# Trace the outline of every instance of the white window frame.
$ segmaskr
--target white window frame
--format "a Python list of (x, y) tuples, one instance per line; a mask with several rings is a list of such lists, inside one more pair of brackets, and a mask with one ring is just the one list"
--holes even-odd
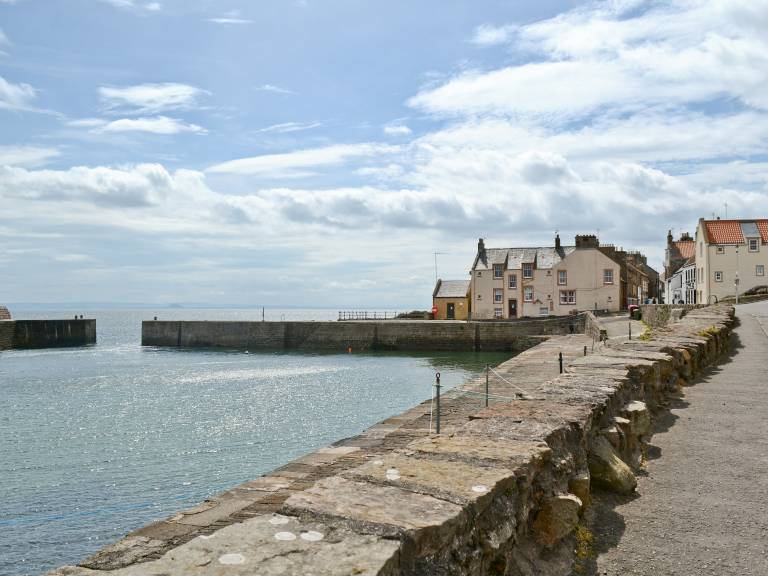
[[(534, 298), (534, 292), (532, 287), (525, 287), (524, 290), (524, 299), (523, 297), (524, 302), (533, 302)], [(528, 296), (530, 293), (530, 297)]]
[(716, 282), (722, 282), (723, 280), (723, 272), (719, 271), (715, 271), (714, 276), (715, 283)]
[(576, 305), (576, 290), (561, 290), (559, 300), (561, 305)]
[(503, 289), (497, 289), (499, 288), (495, 289), (494, 290), (494, 303), (504, 302), (503, 301)]
[(765, 270), (764, 265), (760, 264), (758, 264), (757, 266), (756, 264), (755, 275), (758, 276), (764, 276), (765, 274)]
[[(613, 285), (614, 283), (614, 270), (612, 269), (604, 269), (603, 274), (604, 272), (604, 276), (603, 281), (604, 285)], [(610, 276), (610, 280), (606, 279), (609, 274)]]
[[(759, 239), (754, 238), (750, 238), (749, 240), (748, 238), (748, 251), (751, 252), (758, 252), (759, 250)], [(753, 250), (753, 246), (754, 244), (754, 248)]]
[(503, 308), (496, 307), (495, 309), (494, 307), (494, 318), (502, 318), (503, 316)]
[(549, 311), (548, 307), (540, 307), (539, 310), (539, 316), (542, 317), (549, 316)]
[(558, 285), (561, 286), (567, 286), (567, 270), (558, 270)]
[(716, 253), (719, 254), (724, 254), (725, 252), (725, 247), (723, 246), (717, 246), (716, 249)]
[(510, 274), (509, 276), (508, 285), (509, 289), (517, 289), (517, 274)]
[(493, 275), (494, 279), (498, 279), (503, 278), (503, 265), (501, 264), (493, 264)]
[(523, 263), (522, 266), (522, 275), (523, 279), (532, 279), (533, 277), (533, 264), (531, 263)]

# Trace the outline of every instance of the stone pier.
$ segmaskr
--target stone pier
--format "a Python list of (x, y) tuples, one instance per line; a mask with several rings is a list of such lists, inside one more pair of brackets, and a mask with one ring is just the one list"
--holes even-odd
[[(429, 401), (380, 423), (358, 435), (298, 459), (266, 475), (236, 487), (193, 508), (138, 530), (75, 566), (52, 571), (56, 576), (249, 574), (270, 575), (569, 575), (579, 543), (579, 525), (594, 485), (623, 494), (632, 493), (652, 419), (665, 409), (666, 400), (720, 358), (729, 346), (734, 311), (726, 306), (692, 310), (677, 323), (655, 329), (650, 340), (613, 340), (592, 350), (592, 338), (581, 335), (554, 337), (499, 366), (491, 375), (489, 403), (485, 407), (485, 377), (442, 395), (440, 436), (434, 433), (434, 408)], [(558, 357), (562, 352), (566, 371), (560, 375)]]

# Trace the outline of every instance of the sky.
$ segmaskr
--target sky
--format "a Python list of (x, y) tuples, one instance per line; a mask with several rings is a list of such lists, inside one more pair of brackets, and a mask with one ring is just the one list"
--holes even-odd
[(603, 2), (498, 0), (160, 0), (0, 0), (0, 303), (125, 303), (329, 307), (341, 309), (429, 308), (435, 278), (466, 279), (480, 236), (489, 247), (552, 245), (556, 231), (567, 245), (577, 233), (598, 233), (601, 242), (646, 252), (650, 264), (660, 270), (668, 230), (694, 232), (699, 217), (767, 217), (768, 201), (768, 0), (608, 0)]

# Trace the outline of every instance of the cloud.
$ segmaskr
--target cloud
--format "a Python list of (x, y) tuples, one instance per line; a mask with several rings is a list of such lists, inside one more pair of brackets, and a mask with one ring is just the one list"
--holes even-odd
[(290, 122), (286, 123), (277, 124), (257, 130), (255, 132), (264, 133), (274, 132), (277, 133), (287, 133), (307, 130), (322, 126), (322, 123), (318, 122), (301, 123), (297, 122)]
[(135, 0), (100, 0), (117, 8), (141, 12), (158, 12), (162, 10), (162, 5), (158, 2), (138, 2)]
[(388, 125), (383, 127), (383, 130), (386, 135), (393, 136), (406, 136), (411, 134), (412, 130), (407, 126), (403, 124), (397, 124), (395, 125)]
[(194, 124), (184, 122), (177, 119), (164, 116), (156, 116), (158, 117), (125, 118), (112, 121), (103, 125), (96, 130), (99, 132), (107, 133), (128, 132), (145, 132), (157, 134), (168, 135), (188, 132), (193, 133), (203, 134), (208, 131), (203, 128)]
[(10, 46), (10, 41), (7, 36), (0, 27), (0, 45), (3, 45)]
[(489, 42), (509, 42), (522, 53), (532, 53), (532, 61), (489, 71), (463, 71), (441, 85), (424, 89), (408, 102), (412, 106), (440, 116), (495, 115), (520, 117), (549, 116), (557, 120), (580, 118), (599, 113), (607, 107), (635, 108), (662, 105), (687, 105), (731, 98), (750, 108), (768, 109), (768, 40), (761, 27), (768, 22), (768, 4), (766, 0), (721, 2), (679, 0), (666, 3), (612, 2), (591, 4), (551, 19), (517, 27), (512, 35), (507, 27), (485, 27), (479, 37)]
[(164, 167), (156, 164), (143, 164), (131, 169), (118, 169), (106, 167), (74, 167), (67, 170), (40, 170), (32, 171), (19, 167), (0, 167), (0, 196), (6, 200), (13, 199), (22, 199), (38, 203), (72, 201), (83, 202), (98, 206), (146, 207), (160, 203), (174, 189), (174, 180)]
[(3, 165), (9, 166), (13, 165), (22, 166), (38, 166), (46, 163), (47, 161), (60, 155), (60, 152), (54, 148), (43, 148), (27, 146), (0, 146), (0, 166)]
[(484, 24), (476, 28), (472, 40), (473, 43), (483, 46), (488, 46), (508, 43), (517, 31), (519, 27), (516, 25), (510, 25), (496, 26), (489, 24)]
[(279, 94), (288, 95), (296, 95), (297, 92), (277, 86), (270, 84), (264, 84), (254, 89), (257, 91), (268, 92)]
[(254, 22), (253, 20), (242, 18), (240, 10), (231, 10), (220, 17), (210, 18), (209, 17), (208, 21), (214, 23), (228, 25), (233, 25), (250, 24)]
[(33, 110), (32, 102), (36, 97), (37, 93), (36, 89), (26, 83), (14, 84), (5, 80), (1, 75), (0, 77), (0, 109), (23, 111)]
[(164, 111), (177, 110), (189, 110), (199, 107), (199, 100), (209, 93), (188, 84), (172, 83), (150, 83), (124, 87), (102, 87), (98, 89), (104, 109), (109, 112), (139, 114), (156, 114)]
[(305, 177), (308, 173), (307, 169), (339, 165), (355, 158), (368, 157), (394, 153), (399, 151), (400, 147), (371, 143), (335, 145), (320, 148), (306, 149), (288, 153), (263, 155), (235, 160), (223, 163), (210, 167), (207, 172), (225, 174), (256, 175), (271, 178)]
[(80, 119), (75, 119), (66, 121), (66, 125), (72, 127), (92, 128), (106, 125), (108, 122), (105, 120), (97, 118), (84, 118)]

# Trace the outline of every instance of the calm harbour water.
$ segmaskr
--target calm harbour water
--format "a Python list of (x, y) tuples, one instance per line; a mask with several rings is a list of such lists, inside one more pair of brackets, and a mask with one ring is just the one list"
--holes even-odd
[[(443, 384), (450, 388), (481, 372), (486, 363), (498, 364), (509, 355), (438, 353), (432, 355), (253, 353), (241, 351), (177, 350), (140, 347), (140, 321), (156, 315), (162, 319), (261, 320), (261, 310), (220, 310), (113, 310), (82, 313), (97, 320), (98, 344), (94, 347), (0, 352), (0, 485), (3, 503), (0, 513), (0, 575), (38, 574), (60, 564), (75, 563), (131, 530), (168, 515), (334, 441), (357, 434), (374, 423), (429, 398), (435, 371), (441, 371)], [(267, 310), (267, 319), (336, 320), (335, 310)], [(16, 318), (72, 318), (76, 312), (11, 310)]]

